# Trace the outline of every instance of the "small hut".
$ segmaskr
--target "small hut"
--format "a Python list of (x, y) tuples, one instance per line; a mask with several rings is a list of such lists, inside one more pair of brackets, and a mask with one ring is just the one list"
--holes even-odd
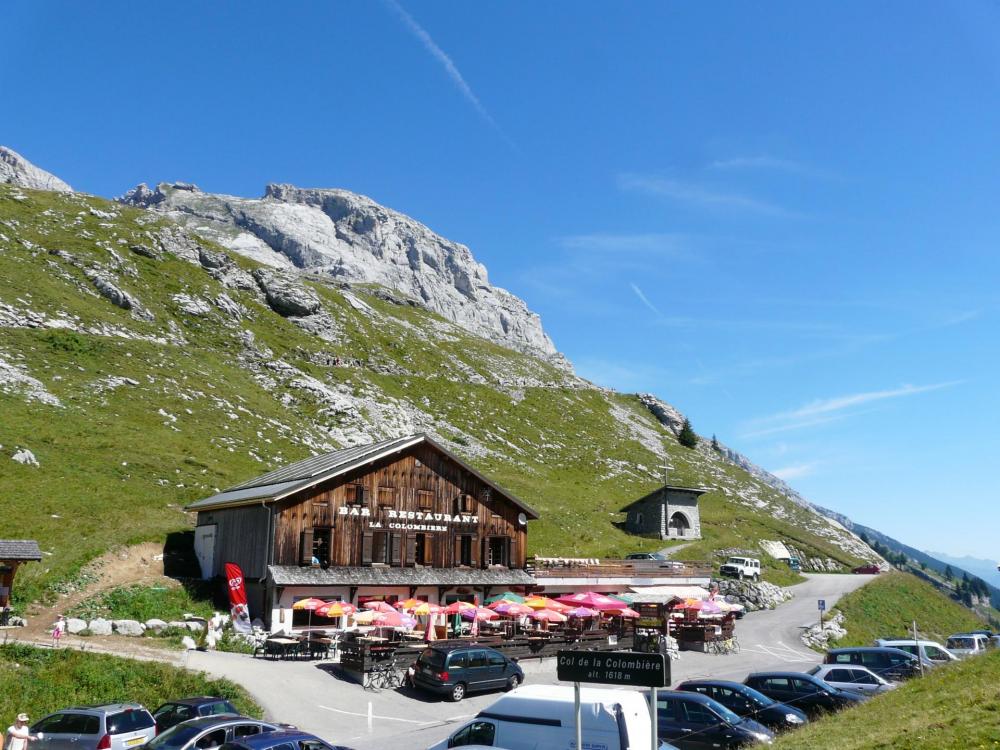
[(37, 542), (33, 540), (0, 540), (0, 625), (7, 625), (9, 614), (9, 606), (15, 574), (18, 568), (22, 563), (42, 560), (42, 555)]

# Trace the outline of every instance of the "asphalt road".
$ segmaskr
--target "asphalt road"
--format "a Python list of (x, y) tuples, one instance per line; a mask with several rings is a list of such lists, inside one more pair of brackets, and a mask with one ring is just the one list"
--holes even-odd
[[(327, 740), (361, 750), (422, 750), (447, 735), (460, 724), (496, 700), (497, 693), (471, 696), (457, 704), (405, 689), (371, 692), (338, 677), (330, 664), (311, 662), (285, 662), (256, 660), (244, 655), (215, 652), (188, 652), (187, 666), (236, 681), (246, 687), (263, 706), (269, 718), (294, 724)], [(819, 661), (817, 655), (802, 645), (799, 633), (818, 619), (817, 600), (823, 598), (830, 608), (840, 596), (856, 589), (871, 580), (872, 576), (846, 575), (809, 575), (807, 581), (794, 587), (795, 597), (775, 610), (748, 614), (736, 627), (741, 653), (723, 656), (686, 652), (671, 664), (673, 685), (693, 677), (714, 677), (741, 680), (751, 671), (767, 669), (806, 670)], [(548, 658), (545, 663), (525, 662), (526, 682), (557, 685), (554, 661)]]

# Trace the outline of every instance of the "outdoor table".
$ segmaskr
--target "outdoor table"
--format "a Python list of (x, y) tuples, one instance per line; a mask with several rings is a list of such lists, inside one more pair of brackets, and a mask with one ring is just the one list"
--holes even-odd
[(270, 638), (265, 641), (265, 648), (275, 655), (279, 655), (284, 659), (288, 658), (289, 654), (294, 654), (298, 649), (300, 645), (300, 641), (294, 638), (278, 636)]
[(331, 645), (334, 643), (332, 639), (327, 637), (312, 637), (306, 643), (310, 657), (314, 658), (321, 654), (324, 658), (329, 656)]

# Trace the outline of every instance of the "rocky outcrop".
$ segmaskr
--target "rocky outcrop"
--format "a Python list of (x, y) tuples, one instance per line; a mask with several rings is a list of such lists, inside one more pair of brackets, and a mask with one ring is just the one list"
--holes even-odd
[(477, 334), (509, 348), (545, 357), (562, 368), (570, 368), (543, 330), (539, 316), (528, 308), (524, 301), (505, 290), (491, 285), (485, 267), (478, 263), (466, 246), (446, 240), (415, 220), (350, 191), (331, 189), (303, 189), (288, 185), (269, 185), (262, 200), (206, 193), (187, 183), (159, 184), (155, 190), (141, 184), (118, 199), (124, 203), (163, 212), (190, 228), (230, 249), (278, 269), (307, 271), (345, 281), (380, 284)]
[(804, 644), (808, 647), (820, 650), (826, 650), (834, 646), (834, 642), (838, 641), (847, 635), (847, 630), (843, 627), (844, 617), (842, 613), (836, 612), (824, 621), (822, 627), (818, 623), (803, 632), (801, 638)]
[(68, 618), (66, 621), (66, 629), (69, 634), (76, 635), (87, 629), (88, 625), (85, 620), (77, 618)]
[(320, 311), (321, 303), (315, 292), (287, 276), (276, 274), (263, 269), (258, 269), (253, 272), (253, 276), (265, 296), (269, 306), (276, 312), (285, 317), (304, 317)]
[(667, 403), (650, 393), (641, 393), (636, 395), (640, 402), (655, 416), (658, 421), (672, 431), (675, 435), (679, 435), (685, 420), (684, 415), (671, 405)]
[(102, 618), (96, 618), (89, 621), (87, 629), (93, 635), (101, 636), (106, 635), (111, 635), (113, 631), (112, 621)]
[(140, 622), (133, 620), (123, 619), (112, 621), (113, 629), (117, 634), (125, 636), (134, 637), (143, 636), (146, 627)]
[(720, 579), (713, 581), (713, 586), (718, 586), (718, 595), (730, 601), (742, 604), (748, 612), (775, 608), (782, 603), (793, 597), (792, 591), (788, 590), (767, 582), (754, 582), (745, 580), (741, 581), (733, 579)]
[(48, 172), (39, 168), (16, 152), (6, 147), (0, 146), (0, 183), (5, 183), (31, 189), (65, 192), (72, 192), (72, 188), (66, 183)]

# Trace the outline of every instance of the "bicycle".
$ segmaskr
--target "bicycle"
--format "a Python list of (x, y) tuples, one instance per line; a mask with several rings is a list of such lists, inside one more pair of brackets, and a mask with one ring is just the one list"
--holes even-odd
[(404, 681), (403, 673), (395, 668), (394, 664), (390, 661), (374, 665), (370, 671), (365, 673), (363, 681), (363, 688), (367, 690), (392, 689), (402, 686)]

